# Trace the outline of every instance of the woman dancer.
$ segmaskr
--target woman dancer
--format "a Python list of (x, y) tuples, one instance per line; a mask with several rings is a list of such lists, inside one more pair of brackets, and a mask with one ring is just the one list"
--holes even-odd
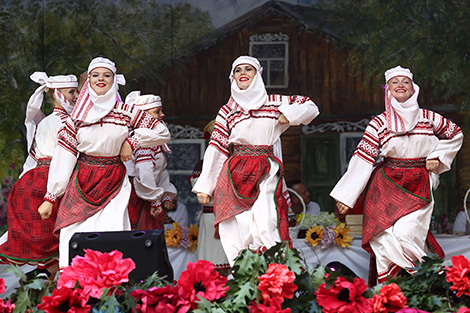
[[(52, 233), (54, 228), (57, 211), (57, 204), (53, 207), (50, 218), (46, 220), (42, 220), (40, 215), (37, 211), (38, 206), (42, 203), (45, 195), (50, 163), (58, 140), (58, 132), (71, 112), (78, 97), (77, 88), (78, 84), (77, 79), (74, 75), (48, 77), (44, 72), (35, 72), (30, 78), (41, 85), (30, 98), (27, 108), (27, 115), (25, 121), (27, 128), (28, 147), (30, 151), (28, 159), (30, 163), (24, 170), (23, 175), (15, 184), (11, 190), (7, 204), (8, 224), (8, 240), (0, 246), (0, 262), (22, 265), (26, 264), (37, 265), (39, 269), (46, 269), (50, 274), (52, 279), (58, 268), (58, 255), (59, 241)], [(45, 118), (41, 110), (44, 92), (48, 94), (53, 102), (54, 108), (53, 112)]]
[[(307, 97), (298, 96), (268, 95), (262, 79), (262, 67), (257, 59), (249, 56), (241, 56), (234, 61), (229, 77), (231, 84), (231, 96), (228, 103), (219, 110), (209, 144), (204, 156), (202, 172), (193, 189), (200, 203), (205, 204), (209, 203), (210, 196), (214, 195), (214, 204), (215, 224), (218, 225), (221, 242), (231, 266), (241, 250), (248, 248), (255, 250), (268, 248), (282, 241), (289, 241), (287, 216), (288, 196), (283, 177), (282, 156), (280, 135), (292, 125), (309, 124), (319, 113), (318, 107)], [(234, 145), (233, 155), (229, 157), (229, 145)]]
[[(418, 104), (419, 86), (413, 82), (413, 75), (409, 69), (398, 66), (385, 71), (386, 88), (385, 93), (385, 112), (372, 119), (365, 131), (364, 135), (350, 161), (347, 171), (334, 188), (330, 194), (337, 202), (337, 208), (340, 214), (345, 214), (355, 203), (365, 189), (362, 241), (363, 248), (375, 256), (379, 283), (386, 281), (388, 276), (394, 277), (402, 268), (412, 274), (411, 267), (415, 267), (431, 249), (443, 256), (443, 251), (435, 240), (429, 229), (434, 203), (431, 191), (433, 187), (430, 173), (440, 174), (448, 170), (463, 141), (462, 131), (457, 125), (435, 112), (420, 108)], [(374, 163), (378, 156), (386, 160), (374, 169)], [(431, 243), (429, 248), (426, 243), (426, 239)]]
[[(88, 78), (83, 87), (72, 114), (59, 134), (59, 142), (52, 162), (45, 200), (38, 210), (44, 220), (50, 216), (52, 206), (62, 196), (54, 231), (57, 236), (60, 231), (59, 264), (61, 268), (69, 264), (68, 244), (74, 232), (105, 231), (122, 231), (131, 229), (127, 208), (131, 187), (123, 162), (130, 160), (133, 150), (142, 147), (149, 147), (163, 144), (169, 140), (170, 134), (165, 125), (147, 113), (121, 102), (118, 95), (118, 84), (125, 84), (124, 77), (116, 74), (115, 64), (107, 58), (98, 57), (92, 60), (88, 68)], [(128, 137), (132, 130), (132, 136)]]
[[(164, 145), (147, 148), (141, 148), (134, 151), (132, 160), (125, 163), (133, 187), (129, 204), (129, 213), (132, 229), (146, 230), (147, 229), (163, 229), (166, 212), (172, 210), (174, 206), (173, 201), (177, 193), (176, 189), (170, 181), (166, 167), (167, 163), (164, 151), (170, 151), (168, 145)], [(157, 119), (163, 122), (165, 115), (163, 111), (161, 98), (156, 95), (140, 95), (140, 91), (133, 91), (126, 98), (126, 103), (131, 105), (150, 114)]]

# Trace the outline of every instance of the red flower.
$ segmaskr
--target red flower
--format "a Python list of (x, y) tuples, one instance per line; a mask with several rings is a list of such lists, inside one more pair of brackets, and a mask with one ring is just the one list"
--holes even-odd
[(0, 278), (0, 294), (4, 293), (5, 291), (5, 282), (3, 278)]
[(286, 265), (280, 264), (269, 264), (266, 274), (262, 275), (258, 278), (260, 282), (258, 287), (265, 302), (265, 303), (269, 303), (270, 300), (274, 298), (279, 300), (282, 304), (285, 298), (292, 299), (294, 295), (295, 290), (297, 290), (297, 286), (293, 282), (295, 279), (295, 274), (288, 269)]
[(374, 313), (381, 313), (396, 312), (402, 308), (406, 307), (407, 300), (404, 296), (399, 287), (399, 286), (392, 282), (391, 284), (383, 286), (380, 290), (378, 295), (374, 295), (369, 301)]
[(89, 295), (95, 298), (100, 298), (104, 288), (110, 288), (121, 285), (121, 283), (128, 281), (128, 275), (135, 267), (135, 263), (130, 259), (122, 259), (122, 253), (116, 250), (109, 253), (104, 253), (86, 249), (84, 257), (76, 256), (73, 260), (71, 266), (64, 269), (59, 278), (58, 283), (58, 288), (65, 286), (73, 289), (78, 279), (80, 285), (83, 289), (83, 293), (87, 296)]
[(136, 290), (132, 291), (131, 296), (142, 301), (142, 304), (138, 304), (136, 308), (139, 313), (187, 313), (191, 307), (191, 303), (183, 297), (184, 291), (178, 286), (172, 287), (167, 285), (161, 288), (157, 287), (154, 287), (147, 290)]
[(199, 300), (198, 296), (211, 301), (218, 299), (224, 296), (229, 288), (226, 284), (227, 282), (227, 278), (222, 276), (215, 270), (215, 266), (209, 261), (203, 260), (199, 260), (195, 263), (189, 262), (186, 269), (180, 276), (178, 283), (179, 286), (186, 291), (186, 297), (191, 303), (193, 310), (197, 307), (196, 301)]
[(463, 294), (470, 296), (470, 261), (466, 259), (462, 254), (458, 256), (453, 256), (451, 259), (452, 263), (452, 267), (445, 267), (446, 271), (447, 269), (446, 278), (447, 282), (454, 283), (449, 289), (457, 291), (457, 296), (459, 297)]
[(270, 301), (269, 306), (264, 306), (266, 305), (259, 303), (261, 304), (257, 305), (256, 302), (252, 302), (252, 303), (249, 307), (251, 313), (290, 313), (292, 309), (288, 308), (282, 310), (281, 303), (283, 302), (275, 298), (274, 298)]
[(318, 304), (324, 308), (322, 312), (327, 313), (372, 313), (372, 309), (366, 298), (361, 295), (366, 291), (367, 286), (364, 280), (356, 277), (352, 283), (343, 277), (338, 277), (333, 285), (328, 290), (325, 283), (319, 286), (318, 290), (316, 293)]
[(470, 313), (470, 309), (465, 307), (461, 307), (457, 312), (458, 313)]
[(429, 312), (413, 308), (403, 308), (396, 312), (399, 313), (431, 313)]
[(4, 301), (1, 297), (0, 299), (0, 313), (11, 313), (13, 312), (15, 308), (15, 304), (12, 304), (10, 300), (7, 300), (5, 303)]
[(43, 310), (47, 313), (59, 313), (63, 312), (78, 313), (87, 313), (91, 310), (91, 306), (87, 305), (89, 297), (81, 294), (82, 289), (76, 289), (74, 290), (70, 288), (64, 287), (60, 289), (56, 289), (52, 292), (52, 296), (46, 296), (42, 298), (42, 303), (38, 305), (38, 309)]

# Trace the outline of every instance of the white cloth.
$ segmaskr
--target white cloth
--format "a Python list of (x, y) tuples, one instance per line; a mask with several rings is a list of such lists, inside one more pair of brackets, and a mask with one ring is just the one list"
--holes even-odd
[(129, 181), (126, 177), (123, 181), (120, 192), (108, 203), (108, 205), (98, 212), (84, 221), (73, 224), (60, 230), (59, 247), (59, 267), (63, 268), (69, 265), (69, 241), (76, 232), (130, 231), (131, 230), (131, 226), (127, 209), (127, 204), (129, 200), (131, 190), (131, 186)]
[[(178, 280), (182, 272), (185, 271), (188, 263), (197, 261), (197, 254), (184, 247), (167, 247), (168, 251), (169, 259), (173, 269), (174, 275), (174, 280)], [(189, 216), (187, 208), (183, 203), (177, 202), (176, 209), (168, 212), (168, 216), (174, 220), (172, 221), (178, 222), (181, 227), (189, 227)], [(171, 224), (164, 224), (165, 230), (173, 228)], [(199, 245), (199, 238), (198, 243)]]
[(413, 95), (407, 100), (403, 103), (400, 103), (392, 96), (387, 84), (386, 90), (388, 101), (386, 101), (386, 111), (388, 116), (387, 119), (387, 128), (391, 131), (397, 133), (402, 133), (410, 131), (414, 129), (419, 120), (420, 114), (420, 110), (418, 102), (418, 97), (420, 89), (417, 84), (413, 83), (413, 87), (414, 91)]
[(111, 70), (114, 75), (113, 85), (111, 87), (104, 95), (97, 95), (95, 91), (91, 87), (89, 83), (89, 77), (86, 81), (81, 91), (71, 116), (75, 120), (87, 123), (95, 123), (104, 117), (113, 109), (115, 104), (118, 99), (118, 84), (125, 85), (125, 79), (123, 75), (117, 75), (115, 66), (113, 62), (106, 58), (98, 57), (91, 61), (88, 68), (88, 77), (94, 69), (103, 67)]
[(269, 248), (282, 241), (280, 235), (277, 222), (278, 218), (275, 201), (274, 201), (278, 178), (277, 173), (279, 169), (279, 165), (269, 159), (270, 164), (270, 168), (269, 172), (259, 185), (259, 196), (250, 209), (239, 214), (219, 224), (219, 232), (223, 248), (231, 266), (233, 266), (235, 259), (241, 250), (247, 248), (254, 250), (263, 247)]
[[(189, 214), (186, 205), (178, 201), (177, 202), (176, 207), (174, 210), (168, 211), (168, 215), (173, 221), (178, 222), (181, 227), (189, 227)], [(170, 228), (172, 228), (171, 224), (165, 224), (165, 229)]]
[[(257, 109), (267, 102), (267, 93), (262, 77), (262, 67), (257, 59), (249, 56), (240, 56), (234, 61), (232, 65), (232, 69), (229, 77), (231, 84), (231, 95), (237, 104), (241, 106), (246, 111)], [(254, 67), (256, 71), (255, 75), (252, 82), (248, 88), (242, 91), (238, 86), (236, 81), (234, 77), (234, 71), (237, 66), (242, 64), (248, 64)]]
[[(126, 169), (129, 176), (132, 177), (135, 191), (139, 198), (152, 202), (152, 206), (159, 206), (163, 200), (172, 200), (176, 197), (177, 191), (174, 185), (170, 182), (170, 178), (167, 169), (166, 171), (167, 161), (161, 147), (153, 147), (151, 148), (144, 148), (134, 151), (132, 160), (125, 162)], [(163, 196), (167, 199), (162, 199)]]
[(465, 213), (465, 211), (460, 211), (457, 215), (453, 225), (453, 233), (455, 234), (459, 233), (460, 234), (466, 234), (467, 232), (467, 226), (468, 222), (467, 221), (467, 217)]
[(162, 102), (160, 96), (151, 94), (146, 95), (142, 95), (141, 96), (140, 91), (134, 91), (130, 93), (126, 97), (125, 103), (133, 105), (137, 108), (141, 110), (148, 110), (159, 107), (162, 107)]
[(37, 127), (36, 134), (33, 141), (33, 145), (30, 150), (27, 159), (23, 165), (23, 169), (19, 177), (21, 178), (26, 172), (36, 167), (37, 165), (37, 160), (41, 158), (52, 158), (58, 139), (58, 131), (63, 125), (63, 123), (68, 116), (67, 112), (64, 110), (56, 107), (53, 112), (42, 120)]
[(408, 68), (404, 68), (399, 65), (395, 67), (388, 70), (384, 73), (385, 79), (386, 84), (391, 78), (399, 76), (403, 76), (407, 77), (411, 80), (413, 80), (413, 75), (409, 69)]
[(174, 275), (173, 279), (177, 281), (180, 277), (181, 273), (187, 269), (187, 264), (190, 262), (194, 263), (197, 262), (197, 256), (195, 252), (191, 252), (189, 249), (182, 247), (168, 247), (167, 249), (170, 262), (173, 269), (173, 273)]
[[(27, 150), (30, 150), (36, 130), (36, 126), (46, 115), (40, 110), (43, 102), (44, 94), (43, 94), (46, 88), (56, 89), (63, 88), (78, 88), (78, 82), (75, 75), (61, 75), (48, 77), (46, 73), (42, 72), (35, 72), (29, 77), (33, 81), (40, 84), (41, 86), (37, 88), (29, 100), (27, 105), (25, 122), (27, 142)], [(60, 99), (58, 99), (59, 103)]]
[(198, 244), (197, 253), (198, 259), (211, 261), (215, 265), (216, 269), (225, 269), (231, 267), (228, 260), (223, 249), (220, 239), (214, 237), (215, 233), (215, 229), (214, 225), (215, 219), (214, 213), (202, 213), (200, 221), (199, 231), (198, 238)]
[(321, 209), (318, 203), (316, 202), (310, 201), (306, 206), (306, 214), (309, 215), (318, 215), (320, 213)]

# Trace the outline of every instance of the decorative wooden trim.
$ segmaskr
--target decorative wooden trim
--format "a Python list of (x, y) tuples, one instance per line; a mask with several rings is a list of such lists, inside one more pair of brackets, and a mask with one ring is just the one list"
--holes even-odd
[(369, 119), (363, 119), (357, 122), (345, 121), (341, 121), (330, 123), (326, 123), (318, 125), (307, 125), (302, 127), (302, 133), (305, 135), (313, 134), (313, 133), (336, 132), (340, 133), (347, 132), (353, 132), (364, 131), (370, 121)]
[(171, 138), (172, 140), (177, 139), (203, 139), (203, 133), (201, 130), (190, 125), (185, 125), (185, 126), (173, 124), (168, 124), (167, 126), (171, 134)]

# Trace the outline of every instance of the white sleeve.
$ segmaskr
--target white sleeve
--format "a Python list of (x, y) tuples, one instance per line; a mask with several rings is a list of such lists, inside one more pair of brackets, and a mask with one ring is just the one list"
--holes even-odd
[(284, 103), (279, 107), (279, 111), (289, 120), (290, 124), (295, 126), (300, 124), (306, 125), (319, 115), (319, 110), (315, 103), (307, 97), (301, 96), (289, 96), (290, 100), (289, 103)]
[(160, 199), (163, 194), (164, 189), (157, 185), (154, 174), (155, 170), (152, 155), (153, 153), (151, 148), (143, 148), (139, 149), (133, 153), (133, 160), (135, 163), (135, 169), (134, 186), (137, 196), (142, 199), (149, 201), (156, 201)]
[(167, 127), (162, 123), (158, 123), (152, 128), (138, 128), (134, 129), (133, 135), (129, 139), (133, 147), (136, 147), (135, 142), (137, 142), (137, 148), (145, 148), (157, 146), (161, 145), (169, 141), (171, 137), (170, 133)]
[(331, 191), (330, 196), (336, 200), (352, 208), (356, 202), (360, 195), (367, 185), (374, 168), (374, 163), (379, 153), (379, 137), (376, 127), (370, 125), (376, 123), (373, 119), (369, 124), (350, 161), (346, 172)]
[(47, 183), (47, 193), (45, 198), (53, 203), (64, 194), (77, 161), (77, 156), (72, 154), (72, 153), (64, 148), (60, 145), (57, 145), (53, 155), (49, 170), (48, 182)]
[(438, 114), (434, 112), (432, 115), (433, 119), (434, 131), (436, 135), (439, 139), (439, 143), (431, 154), (427, 156), (428, 160), (437, 158), (441, 162), (436, 174), (440, 174), (450, 169), (453, 160), (460, 149), (463, 143), (463, 133), (459, 127), (454, 123)]
[(216, 184), (224, 163), (228, 157), (213, 146), (209, 145), (205, 152), (203, 161), (202, 172), (192, 190), (195, 193), (201, 192), (212, 196), (215, 189)]
[(360, 195), (365, 188), (369, 180), (373, 170), (373, 165), (365, 161), (358, 156), (354, 155), (351, 159), (346, 172), (338, 182), (333, 189), (330, 194), (335, 200), (341, 202), (346, 205), (352, 208), (355, 204)]
[(166, 169), (167, 164), (165, 155), (162, 151), (156, 155), (154, 159), (154, 172), (156, 184), (157, 186), (162, 188), (164, 193), (163, 196), (165, 198), (170, 198), (161, 200), (172, 200), (176, 197), (177, 191), (174, 185), (170, 182), (170, 178), (167, 170)]

